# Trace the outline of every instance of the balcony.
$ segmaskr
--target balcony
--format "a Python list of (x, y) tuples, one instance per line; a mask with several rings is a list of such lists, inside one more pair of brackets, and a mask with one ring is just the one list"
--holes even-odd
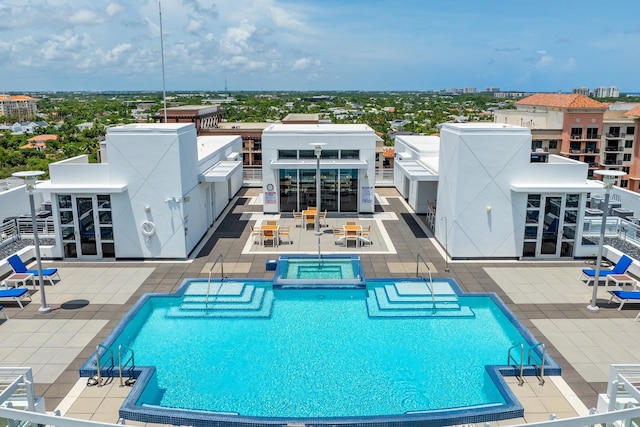
[(612, 145), (610, 146), (606, 146), (604, 150), (606, 152), (620, 152), (624, 151), (624, 147), (616, 145)]
[(606, 136), (608, 138), (619, 139), (624, 138), (626, 137), (626, 133), (607, 133)]

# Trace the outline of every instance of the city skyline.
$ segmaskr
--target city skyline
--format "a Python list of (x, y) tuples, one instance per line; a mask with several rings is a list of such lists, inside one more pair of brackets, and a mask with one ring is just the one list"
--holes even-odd
[[(625, 4), (625, 13), (605, 21), (599, 12), (600, 1), (582, 1), (579, 7), (543, 0), (526, 12), (513, 8), (513, 2), (461, 0), (452, 4), (407, 0), (399, 2), (359, 0), (346, 2), (309, 0), (288, 3), (278, 0), (242, 0), (235, 2), (215, 2), (199, 0), (162, 0), (162, 20), (167, 91), (208, 90), (254, 91), (395, 90), (423, 91), (457, 87), (498, 87), (503, 90), (568, 92), (577, 87), (618, 86), (623, 93), (640, 92), (640, 87), (632, 72), (639, 60), (633, 53), (640, 42), (640, 22), (633, 19), (640, 11), (640, 3)], [(149, 0), (131, 4), (110, 0), (84, 1), (55, 0), (11, 1), (0, 4), (3, 21), (0, 25), (0, 63), (4, 72), (0, 92), (39, 91), (162, 90), (158, 0)]]

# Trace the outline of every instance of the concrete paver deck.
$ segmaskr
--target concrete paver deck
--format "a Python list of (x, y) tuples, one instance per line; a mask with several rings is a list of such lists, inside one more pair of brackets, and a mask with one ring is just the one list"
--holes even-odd
[[(597, 393), (606, 391), (606, 367), (612, 363), (640, 363), (640, 352), (635, 343), (640, 342), (640, 322), (633, 322), (639, 306), (630, 304), (618, 313), (616, 305), (607, 304), (608, 296), (603, 290), (598, 301), (602, 308), (597, 315), (586, 311), (592, 290), (578, 280), (582, 262), (485, 262), (452, 261), (447, 274), (441, 248), (431, 240), (422, 218), (412, 213), (395, 189), (377, 189), (376, 215), (350, 215), (360, 221), (373, 223), (372, 246), (354, 249), (338, 247), (328, 233), (321, 246), (336, 252), (359, 252), (366, 277), (415, 277), (417, 253), (425, 258), (435, 277), (453, 277), (466, 292), (496, 292), (535, 337), (546, 344), (549, 352), (563, 368), (563, 378), (548, 378), (545, 386), (539, 387), (531, 377), (523, 388), (514, 384), (512, 388), (525, 407), (525, 418), (497, 423), (504, 425), (548, 419), (551, 412), (560, 417), (579, 415), (596, 402)], [(38, 314), (39, 296), (37, 290), (33, 295), (34, 301), (23, 309), (3, 303), (11, 319), (0, 323), (0, 365), (34, 366), (37, 393), (44, 396), (49, 410), (59, 406), (63, 413), (77, 417), (116, 422), (118, 403), (130, 388), (108, 387), (86, 387), (86, 379), (78, 379), (78, 369), (139, 298), (145, 292), (173, 292), (185, 278), (205, 278), (218, 255), (223, 255), (225, 276), (273, 278), (273, 272), (265, 271), (265, 260), (281, 253), (317, 253), (317, 239), (311, 230), (291, 229), (293, 243), (276, 248), (266, 248), (252, 244), (249, 227), (265, 219), (256, 189), (243, 189), (237, 203), (230, 207), (189, 261), (90, 263), (56, 261), (48, 263), (60, 268), (62, 280), (54, 287), (46, 286), (48, 301), (54, 309), (50, 314)], [(341, 225), (349, 215), (327, 218), (330, 228)], [(286, 223), (294, 220), (283, 215), (280, 219)]]

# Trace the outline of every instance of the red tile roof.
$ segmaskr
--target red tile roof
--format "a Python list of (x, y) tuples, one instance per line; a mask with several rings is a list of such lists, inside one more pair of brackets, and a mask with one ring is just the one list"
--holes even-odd
[(45, 134), (41, 135), (38, 135), (28, 139), (28, 141), (32, 142), (45, 141), (57, 141), (58, 137), (57, 135), (53, 134)]
[(628, 111), (623, 115), (627, 116), (636, 117), (640, 117), (640, 105), (639, 105), (634, 108)]
[(538, 94), (535, 94), (520, 100), (515, 103), (516, 105), (539, 106), (562, 108), (605, 109), (608, 109), (608, 104), (596, 101), (586, 96), (578, 94), (549, 94), (542, 93)]

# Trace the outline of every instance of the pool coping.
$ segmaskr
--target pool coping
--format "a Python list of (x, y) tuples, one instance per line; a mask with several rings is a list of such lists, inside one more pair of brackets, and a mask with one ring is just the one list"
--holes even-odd
[[(149, 383), (155, 380), (156, 366), (137, 366), (127, 371), (131, 377), (136, 379), (130, 392), (125, 399), (119, 411), (119, 416), (124, 419), (150, 423), (207, 427), (214, 423), (230, 426), (249, 425), (253, 427), (295, 424), (396, 427), (441, 426), (505, 420), (524, 416), (524, 409), (503, 377), (519, 375), (519, 367), (511, 365), (486, 365), (485, 369), (505, 402), (504, 404), (493, 404), (438, 410), (413, 411), (405, 414), (389, 415), (342, 417), (264, 417), (246, 416), (225, 412), (189, 410), (137, 404)], [(110, 346), (150, 298), (163, 298), (180, 296), (184, 294), (189, 284), (193, 282), (207, 282), (207, 279), (185, 279), (174, 293), (145, 293), (105, 339), (102, 344), (106, 347)], [(471, 298), (476, 297), (488, 297), (494, 302), (530, 346), (536, 345), (535, 337), (526, 329), (496, 293), (465, 293), (453, 278), (437, 278), (448, 283), (459, 297)], [(96, 353), (102, 360), (107, 350), (99, 346), (80, 369), (80, 377), (93, 377), (97, 374)], [(561, 375), (561, 368), (547, 352), (545, 356), (545, 375), (551, 376)], [(234, 279), (223, 279), (230, 282), (274, 283), (272, 279)], [(523, 371), (523, 376), (536, 376), (539, 372), (534, 366), (526, 366)], [(378, 278), (366, 280), (370, 283), (397, 281), (397, 278)], [(117, 367), (111, 368), (102, 367), (101, 376), (110, 376)], [(424, 282), (423, 278), (403, 278), (402, 281)], [(535, 351), (539, 359), (541, 355), (540, 348), (536, 346)], [(320, 286), (326, 290), (333, 286)], [(358, 286), (353, 289), (362, 289)]]

